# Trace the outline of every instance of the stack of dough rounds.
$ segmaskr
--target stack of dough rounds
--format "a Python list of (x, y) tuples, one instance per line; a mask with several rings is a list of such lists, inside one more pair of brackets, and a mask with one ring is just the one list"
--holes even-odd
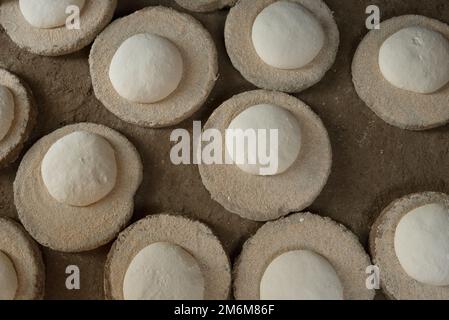
[(234, 297), (239, 300), (257, 300), (261, 299), (280, 300), (368, 300), (374, 299), (375, 291), (366, 289), (366, 268), (371, 265), (369, 258), (355, 235), (341, 225), (329, 219), (308, 213), (300, 213), (266, 224), (251, 238), (246, 242), (234, 268)]
[(45, 276), (45, 268), (40, 250), (37, 245), (19, 224), (9, 219), (4, 218), (0, 218), (0, 300), (27, 300), (42, 299), (44, 294)]
[(428, 193), (413, 194), (395, 201), (384, 210), (372, 228), (370, 239), (370, 246), (374, 261), (379, 267), (381, 271), (381, 281), (384, 292), (392, 299), (405, 300), (449, 300), (449, 195), (439, 193), (427, 192)]
[(389, 124), (403, 129), (414, 130), (424, 130), (433, 128), (449, 123), (449, 111), (446, 106), (449, 101), (449, 32), (449, 26), (439, 21), (422, 16), (406, 15), (387, 20), (381, 24), (380, 29), (369, 32), (357, 49), (352, 65), (353, 81), (357, 92), (361, 99), (381, 118)]
[(95, 94), (108, 110), (124, 121), (146, 127), (163, 127), (177, 124), (189, 117), (202, 106), (214, 86), (218, 71), (217, 53), (214, 42), (206, 29), (196, 20), (190, 16), (165, 7), (149, 7), (115, 21), (102, 32), (96, 40), (92, 48), (89, 60), (93, 86)]
[(224, 8), (233, 6), (238, 0), (175, 0), (177, 4), (186, 9), (191, 11), (200, 12), (209, 12)]
[(8, 165), (16, 160), (20, 153), (34, 126), (37, 112), (32, 94), (27, 85), (16, 76), (6, 70), (0, 68), (0, 168)]
[(289, 92), (299, 92), (308, 88), (320, 81), (331, 67), (335, 60), (339, 44), (339, 32), (331, 11), (322, 0), (295, 0), (291, 1), (263, 0), (259, 1), (241, 0), (231, 10), (226, 22), (225, 31), (226, 48), (233, 64), (247, 80), (261, 88)]
[[(0, 6), (0, 22), (11, 39), (20, 47), (36, 54), (47, 56), (56, 56), (65, 55), (80, 50), (90, 44), (101, 30), (112, 20), (117, 4), (117, 0), (13, 0), (9, 1), (3, 1)], [(75, 6), (79, 8), (79, 29), (67, 28), (66, 21), (73, 23), (73, 17), (74, 11), (68, 6)]]
[(106, 263), (104, 284), (107, 299), (124, 300), (144, 300), (148, 299), (185, 300), (199, 299), (212, 300), (221, 300), (228, 299), (230, 293), (231, 275), (229, 260), (221, 244), (208, 227), (201, 223), (192, 221), (178, 216), (162, 214), (148, 217), (137, 222), (121, 233), (111, 249)]
[[(199, 168), (203, 183), (213, 198), (228, 210), (250, 220), (261, 221), (273, 220), (293, 212), (298, 212), (309, 206), (321, 192), (329, 177), (332, 161), (332, 154), (330, 142), (326, 129), (317, 115), (306, 105), (302, 101), (283, 93), (258, 90), (237, 95), (224, 103), (214, 112), (206, 124), (203, 130), (214, 129), (219, 130), (222, 137), (226, 137), (226, 130), (231, 126), (245, 128), (249, 126), (266, 129), (279, 129), (279, 166), (274, 175), (261, 172), (261, 165), (241, 165), (237, 163), (224, 165), (220, 164), (200, 164)], [(227, 151), (227, 140), (223, 145), (223, 160), (227, 157), (224, 153), (232, 153)]]
[(81, 123), (62, 128), (39, 140), (27, 153), (20, 164), (14, 185), (14, 198), (20, 219), (27, 230), (38, 242), (55, 250), (66, 252), (79, 252), (94, 249), (112, 240), (126, 225), (132, 215), (134, 206), (134, 196), (142, 180), (143, 170), (140, 157), (135, 148), (124, 136), (109, 128), (97, 124)]

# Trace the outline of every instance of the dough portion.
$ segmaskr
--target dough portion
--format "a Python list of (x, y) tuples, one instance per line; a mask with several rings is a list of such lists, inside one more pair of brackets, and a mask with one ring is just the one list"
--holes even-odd
[(14, 98), (11, 92), (6, 86), (0, 85), (0, 141), (4, 139), (8, 133), (11, 128), (14, 118)]
[(59, 202), (68, 205), (81, 207), (88, 206), (99, 201), (111, 192), (116, 183), (117, 171), (117, 166), (114, 149), (107, 140), (99, 135), (83, 131), (76, 131), (58, 140), (51, 146), (42, 160), (41, 171), (43, 181), (48, 191), (53, 198)]
[(73, 5), (78, 7), (81, 11), (85, 4), (85, 0), (19, 0), (19, 6), (23, 16), (28, 23), (37, 28), (45, 29), (49, 29), (64, 26), (69, 15), (66, 12), (67, 7)]
[(14, 300), (18, 287), (18, 280), (16, 271), (14, 266), (12, 262), (6, 254), (0, 251), (0, 300)]
[(343, 286), (333, 266), (323, 257), (311, 251), (305, 250), (296, 250), (287, 252), (279, 256), (270, 263), (262, 277), (260, 285), (260, 300), (343, 300)]
[[(296, 160), (300, 152), (301, 146), (301, 129), (298, 121), (294, 115), (284, 108), (268, 104), (261, 104), (250, 107), (235, 117), (231, 122), (227, 129), (226, 148), (227, 154), (240, 169), (247, 173), (254, 175), (277, 175), (287, 171)], [(271, 166), (266, 159), (261, 159), (261, 153), (264, 157), (270, 154), (273, 161), (276, 157), (277, 166), (275, 168), (272, 160)], [(277, 140), (271, 141), (271, 130), (277, 130)], [(249, 137), (256, 137), (255, 144), (249, 144)], [(230, 135), (228, 135), (232, 132), (241, 139), (234, 138)], [(264, 145), (265, 141), (265, 151), (258, 147)], [(238, 140), (246, 142), (239, 144)]]
[(132, 260), (125, 274), (123, 285), (123, 295), (125, 300), (203, 300), (205, 287), (204, 278), (197, 261), (185, 250), (179, 246), (174, 244), (161, 242), (151, 244), (140, 251)]
[(147, 33), (141, 33), (133, 36), (124, 41), (117, 50), (112, 59), (109, 70), (109, 77), (112, 84), (117, 93), (122, 97), (132, 102), (148, 104), (155, 103), (164, 99), (177, 89), (183, 76), (183, 60), (179, 49), (169, 40), (155, 34)]
[(417, 93), (426, 94), (434, 93), (446, 85), (449, 81), (449, 42), (447, 38), (440, 33), (423, 27), (408, 27), (397, 32), (388, 38), (382, 45), (379, 52), (379, 66), (384, 78), (394, 86), (398, 88)]
[(440, 204), (434, 203), (417, 208), (411, 211), (401, 219), (396, 229), (394, 240), (395, 251), (401, 265), (405, 272), (414, 279), (422, 283), (435, 286), (449, 286), (449, 209)]
[(252, 41), (255, 49), (259, 57), (267, 64), (275, 68), (290, 70), (302, 68), (312, 62), (320, 52), (324, 46), (326, 37), (324, 30), (317, 18), (305, 8), (299, 4), (287, 1), (277, 1), (267, 7), (259, 13), (254, 22), (252, 29)]

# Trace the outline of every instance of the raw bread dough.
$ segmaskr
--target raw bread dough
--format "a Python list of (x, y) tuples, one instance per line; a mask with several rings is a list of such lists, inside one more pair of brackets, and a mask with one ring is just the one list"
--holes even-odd
[(18, 287), (18, 283), (17, 274), (14, 266), (12, 262), (8, 256), (0, 250), (0, 300), (14, 300)]
[(12, 125), (14, 118), (14, 98), (11, 92), (6, 86), (0, 85), (0, 142), (7, 135)]
[(172, 42), (165, 38), (155, 34), (149, 33), (145, 33), (132, 36), (123, 42), (117, 50), (112, 59), (109, 70), (109, 77), (114, 88), (120, 96), (130, 101), (140, 103), (154, 103), (162, 100), (169, 96), (178, 86), (181, 81), (183, 74), (183, 60), (180, 51)]
[(160, 242), (151, 244), (140, 251), (132, 260), (125, 274), (123, 285), (123, 295), (125, 300), (203, 300), (205, 287), (204, 280), (200, 267), (196, 259), (185, 250), (177, 245), (169, 243)]
[(402, 29), (391, 36), (382, 44), (379, 53), (379, 66), (384, 78), (394, 86), (399, 88), (417, 93), (426, 94), (434, 93), (446, 85), (449, 81), (449, 42), (447, 38), (440, 33), (423, 27), (412, 26)]
[[(266, 137), (266, 151), (261, 154), (276, 154), (276, 141), (270, 141), (270, 130), (278, 130), (278, 139), (277, 144), (278, 148), (278, 164), (276, 168), (268, 170), (268, 165), (263, 163), (259, 157), (258, 152), (258, 145), (263, 142), (257, 140), (257, 145), (250, 147), (246, 141), (244, 148), (245, 152), (242, 160), (242, 155), (237, 152), (241, 147), (237, 148), (236, 139), (226, 139), (226, 150), (228, 154), (237, 166), (245, 172), (255, 175), (276, 175), (285, 172), (296, 160), (300, 152), (301, 144), (301, 129), (298, 120), (294, 115), (284, 108), (268, 104), (259, 104), (251, 107), (242, 112), (233, 119), (228, 127), (237, 135), (237, 130), (254, 130), (256, 137), (260, 133), (265, 133)], [(261, 132), (257, 131), (262, 128)]]
[(287, 252), (279, 256), (272, 261), (264, 272), (260, 285), (260, 300), (343, 300), (343, 286), (333, 266), (322, 256), (308, 250), (298, 250)]
[(81, 11), (85, 4), (85, 0), (20, 0), (19, 2), (20, 10), (27, 22), (36, 28), (47, 29), (64, 26), (70, 14), (66, 13), (67, 6), (77, 6)]
[(117, 170), (115, 151), (108, 141), (99, 135), (84, 131), (76, 131), (58, 140), (51, 146), (42, 160), (41, 171), (43, 181), (50, 195), (59, 202), (68, 205), (81, 207), (90, 205), (100, 200), (110, 193), (116, 184)]
[(260, 58), (267, 64), (275, 68), (288, 70), (299, 69), (307, 65), (315, 59), (324, 46), (326, 37), (323, 28), (318, 20), (313, 14), (300, 4), (286, 1), (278, 1), (263, 9), (255, 20), (252, 29), (252, 41), (255, 49)]
[(449, 209), (439, 203), (434, 203), (419, 207), (411, 211), (401, 219), (395, 231), (394, 244), (396, 254), (402, 267), (409, 276), (422, 283), (435, 286), (449, 286)]

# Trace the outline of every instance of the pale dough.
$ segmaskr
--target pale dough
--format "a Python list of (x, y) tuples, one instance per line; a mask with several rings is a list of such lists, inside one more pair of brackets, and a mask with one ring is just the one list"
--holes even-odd
[(11, 128), (14, 118), (14, 98), (11, 92), (6, 86), (0, 85), (0, 141), (3, 140), (8, 133)]
[(287, 252), (279, 256), (272, 261), (264, 272), (260, 285), (260, 300), (343, 300), (343, 286), (333, 266), (323, 257), (311, 251), (305, 250), (296, 250)]
[(434, 93), (446, 85), (449, 81), (449, 42), (447, 38), (440, 33), (423, 27), (408, 27), (397, 32), (388, 38), (382, 45), (379, 52), (379, 66), (384, 78), (394, 86), (398, 88), (417, 93), (426, 94)]
[(252, 30), (252, 41), (255, 49), (259, 57), (267, 64), (275, 68), (292, 70), (301, 68), (311, 63), (320, 52), (324, 46), (326, 37), (323, 28), (318, 20), (312, 13), (302, 6), (296, 3), (285, 1), (277, 1), (264, 9), (255, 19)]
[(186, 250), (175, 244), (161, 242), (151, 244), (140, 251), (132, 260), (125, 274), (123, 285), (123, 295), (125, 300), (203, 300), (205, 287), (204, 278), (198, 263), (193, 256), (189, 254)]
[(401, 219), (395, 231), (394, 244), (396, 254), (402, 267), (407, 274), (414, 279), (422, 283), (435, 286), (449, 286), (449, 209), (440, 204), (434, 203), (417, 208), (411, 211)]
[(77, 6), (81, 11), (85, 4), (85, 0), (20, 0), (19, 3), (20, 9), (26, 21), (33, 26), (37, 28), (46, 29), (54, 28), (64, 26), (70, 14), (66, 13), (67, 6)]
[[(226, 139), (226, 151), (236, 165), (245, 172), (254, 175), (275, 175), (280, 174), (288, 170), (298, 157), (301, 147), (301, 129), (298, 120), (294, 115), (284, 108), (268, 104), (261, 104), (250, 107), (235, 117), (228, 126), (228, 130), (233, 130), (237, 134), (239, 129), (243, 133), (247, 130), (253, 130), (258, 137), (258, 132), (266, 132), (266, 151), (272, 154), (276, 154), (273, 148), (275, 141), (270, 141), (270, 130), (278, 130), (278, 139), (277, 144), (278, 148), (277, 167), (274, 172), (266, 172), (269, 166), (259, 158), (258, 145), (264, 141), (257, 139), (257, 145), (251, 148), (246, 141), (243, 155), (238, 151), (243, 149), (237, 147), (236, 139)], [(243, 162), (239, 160), (243, 157)]]
[(18, 285), (18, 280), (16, 271), (14, 266), (12, 262), (8, 256), (0, 250), (0, 300), (14, 300), (17, 291)]
[(111, 192), (116, 183), (117, 171), (117, 166), (114, 149), (107, 140), (99, 135), (83, 131), (76, 131), (58, 140), (51, 146), (42, 160), (41, 171), (43, 181), (50, 195), (59, 202), (68, 205), (81, 207), (90, 205), (97, 202), (102, 199)]
[(156, 34), (146, 33), (135, 35), (129, 38), (122, 43), (115, 53), (112, 59), (109, 70), (109, 77), (112, 84), (117, 93), (122, 97), (132, 102), (148, 104), (155, 103), (164, 99), (177, 89), (183, 76), (183, 60), (179, 49), (169, 40)]

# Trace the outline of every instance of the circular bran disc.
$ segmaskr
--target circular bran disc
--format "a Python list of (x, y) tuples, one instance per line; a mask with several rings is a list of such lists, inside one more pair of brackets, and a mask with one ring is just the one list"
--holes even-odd
[(296, 250), (309, 250), (321, 255), (329, 261), (336, 271), (343, 285), (344, 290), (343, 295), (345, 300), (373, 300), (376, 291), (367, 289), (366, 284), (367, 276), (365, 272), (367, 267), (371, 265), (370, 259), (356, 236), (342, 225), (337, 223), (330, 219), (309, 213), (298, 213), (277, 221), (267, 223), (258, 230), (256, 234), (245, 243), (242, 251), (235, 264), (234, 271), (234, 297), (239, 300), (260, 300), (260, 282), (267, 267), (275, 258), (286, 252)]
[(187, 219), (183, 217), (165, 214), (149, 216), (133, 224), (121, 233), (109, 252), (105, 267), (104, 280), (105, 291), (107, 299), (123, 300), (123, 280), (128, 267), (134, 257), (143, 249), (149, 245), (159, 242), (166, 242), (178, 245), (191, 254), (197, 261), (203, 274), (205, 283), (205, 300), (224, 300), (229, 298), (231, 282), (231, 269), (228, 257), (219, 240), (205, 224)]
[(257, 176), (246, 173), (234, 164), (216, 164), (210, 165), (200, 164), (199, 169), (204, 186), (210, 193), (212, 198), (229, 211), (237, 214), (244, 218), (257, 221), (273, 220), (293, 212), (299, 212), (312, 204), (324, 187), (330, 174), (332, 161), (332, 152), (328, 133), (321, 120), (306, 104), (296, 98), (283, 93), (260, 90), (243, 93), (235, 96), (222, 104), (212, 115), (204, 126), (204, 130), (211, 129), (219, 129), (223, 138), (223, 160), (225, 156), (225, 131), (233, 119), (242, 112), (252, 106), (260, 104), (272, 104), (287, 109), (298, 119), (302, 134), (302, 142), (300, 154), (294, 164), (285, 172), (279, 175), (271, 176)]
[(90, 44), (101, 30), (111, 21), (117, 5), (117, 0), (86, 0), (85, 4), (80, 13), (80, 29), (68, 29), (65, 25), (60, 27), (49, 29), (42, 29), (34, 27), (27, 22), (20, 11), (19, 0), (3, 1), (0, 7), (0, 22), (9, 36), (19, 47), (35, 54), (46, 56), (57, 56), (64, 55), (78, 51)]
[(380, 30), (373, 30), (368, 33), (357, 48), (352, 65), (353, 83), (359, 96), (374, 113), (390, 125), (409, 130), (425, 130), (444, 125), (449, 122), (449, 84), (433, 94), (420, 94), (398, 88), (389, 83), (382, 75), (378, 62), (379, 50), (385, 40), (395, 33), (404, 28), (412, 26), (420, 26), (440, 33), (449, 39), (449, 26), (437, 20), (418, 15), (406, 15), (387, 20), (381, 23)]
[(4, 252), (12, 261), (18, 277), (18, 288), (16, 293), (15, 300), (35, 300), (42, 299), (44, 295), (45, 277), (45, 268), (42, 256), (39, 247), (25, 231), (22, 226), (10, 219), (4, 218), (0, 218), (0, 251)]
[(322, 0), (290, 0), (301, 5), (310, 11), (320, 22), (324, 29), (327, 38), (324, 46), (319, 54), (313, 61), (303, 68), (292, 70), (284, 70), (272, 67), (265, 63), (258, 55), (252, 43), (252, 27), (256, 18), (261, 11), (278, 0), (261, 0), (257, 1), (249, 0), (240, 0), (230, 11), (226, 21), (225, 30), (225, 43), (228, 54), (235, 68), (242, 74), (244, 78), (258, 87), (265, 89), (274, 90), (292, 93), (302, 91), (314, 85), (320, 81), (331, 67), (336, 59), (339, 43), (339, 33), (337, 25), (330, 10)]
[[(169, 8), (159, 6), (146, 8), (121, 19), (116, 20), (103, 31), (94, 42), (89, 59), (92, 81), (95, 94), (108, 110), (124, 121), (144, 127), (164, 127), (177, 124), (189, 117), (203, 105), (214, 86), (217, 79), (218, 70), (217, 53), (215, 45), (209, 33), (199, 22), (189, 15), (181, 13)], [(125, 40), (132, 36), (141, 33), (152, 33), (163, 37), (174, 43), (180, 51), (184, 61), (184, 72), (182, 80), (178, 87), (170, 96), (159, 102), (151, 104), (134, 103), (123, 98), (115, 91), (109, 78), (109, 69), (112, 58), (119, 47)]]
[(403, 269), (396, 255), (394, 244), (394, 239), (396, 228), (402, 218), (412, 210), (427, 204), (436, 203), (449, 207), (449, 196), (441, 193), (425, 192), (406, 196), (395, 201), (388, 206), (380, 215), (371, 229), (370, 236), (370, 250), (374, 262), (380, 269), (380, 276), (382, 289), (387, 296), (392, 299), (403, 300), (449, 300), (449, 286), (443, 287), (433, 286), (421, 283), (410, 277)]
[[(54, 250), (66, 252), (79, 252), (91, 250), (101, 246), (112, 240), (126, 225), (133, 214), (134, 202), (134, 196), (142, 180), (143, 170), (140, 157), (136, 149), (124, 136), (109, 128), (101, 125), (85, 123), (81, 123), (64, 127), (55, 131), (39, 140), (25, 155), (18, 170), (14, 185), (14, 201), (21, 221), (27, 231), (41, 244)], [(74, 207), (60, 203), (52, 198), (43, 182), (40, 169), (42, 160), (50, 147), (59, 139), (75, 131), (85, 131), (97, 134), (104, 138), (111, 144), (115, 151), (118, 171), (116, 184), (113, 190), (107, 196), (96, 203), (86, 207)]]
[(232, 7), (238, 0), (175, 0), (177, 4), (186, 9), (191, 11), (198, 12), (209, 12), (225, 8), (226, 7)]

